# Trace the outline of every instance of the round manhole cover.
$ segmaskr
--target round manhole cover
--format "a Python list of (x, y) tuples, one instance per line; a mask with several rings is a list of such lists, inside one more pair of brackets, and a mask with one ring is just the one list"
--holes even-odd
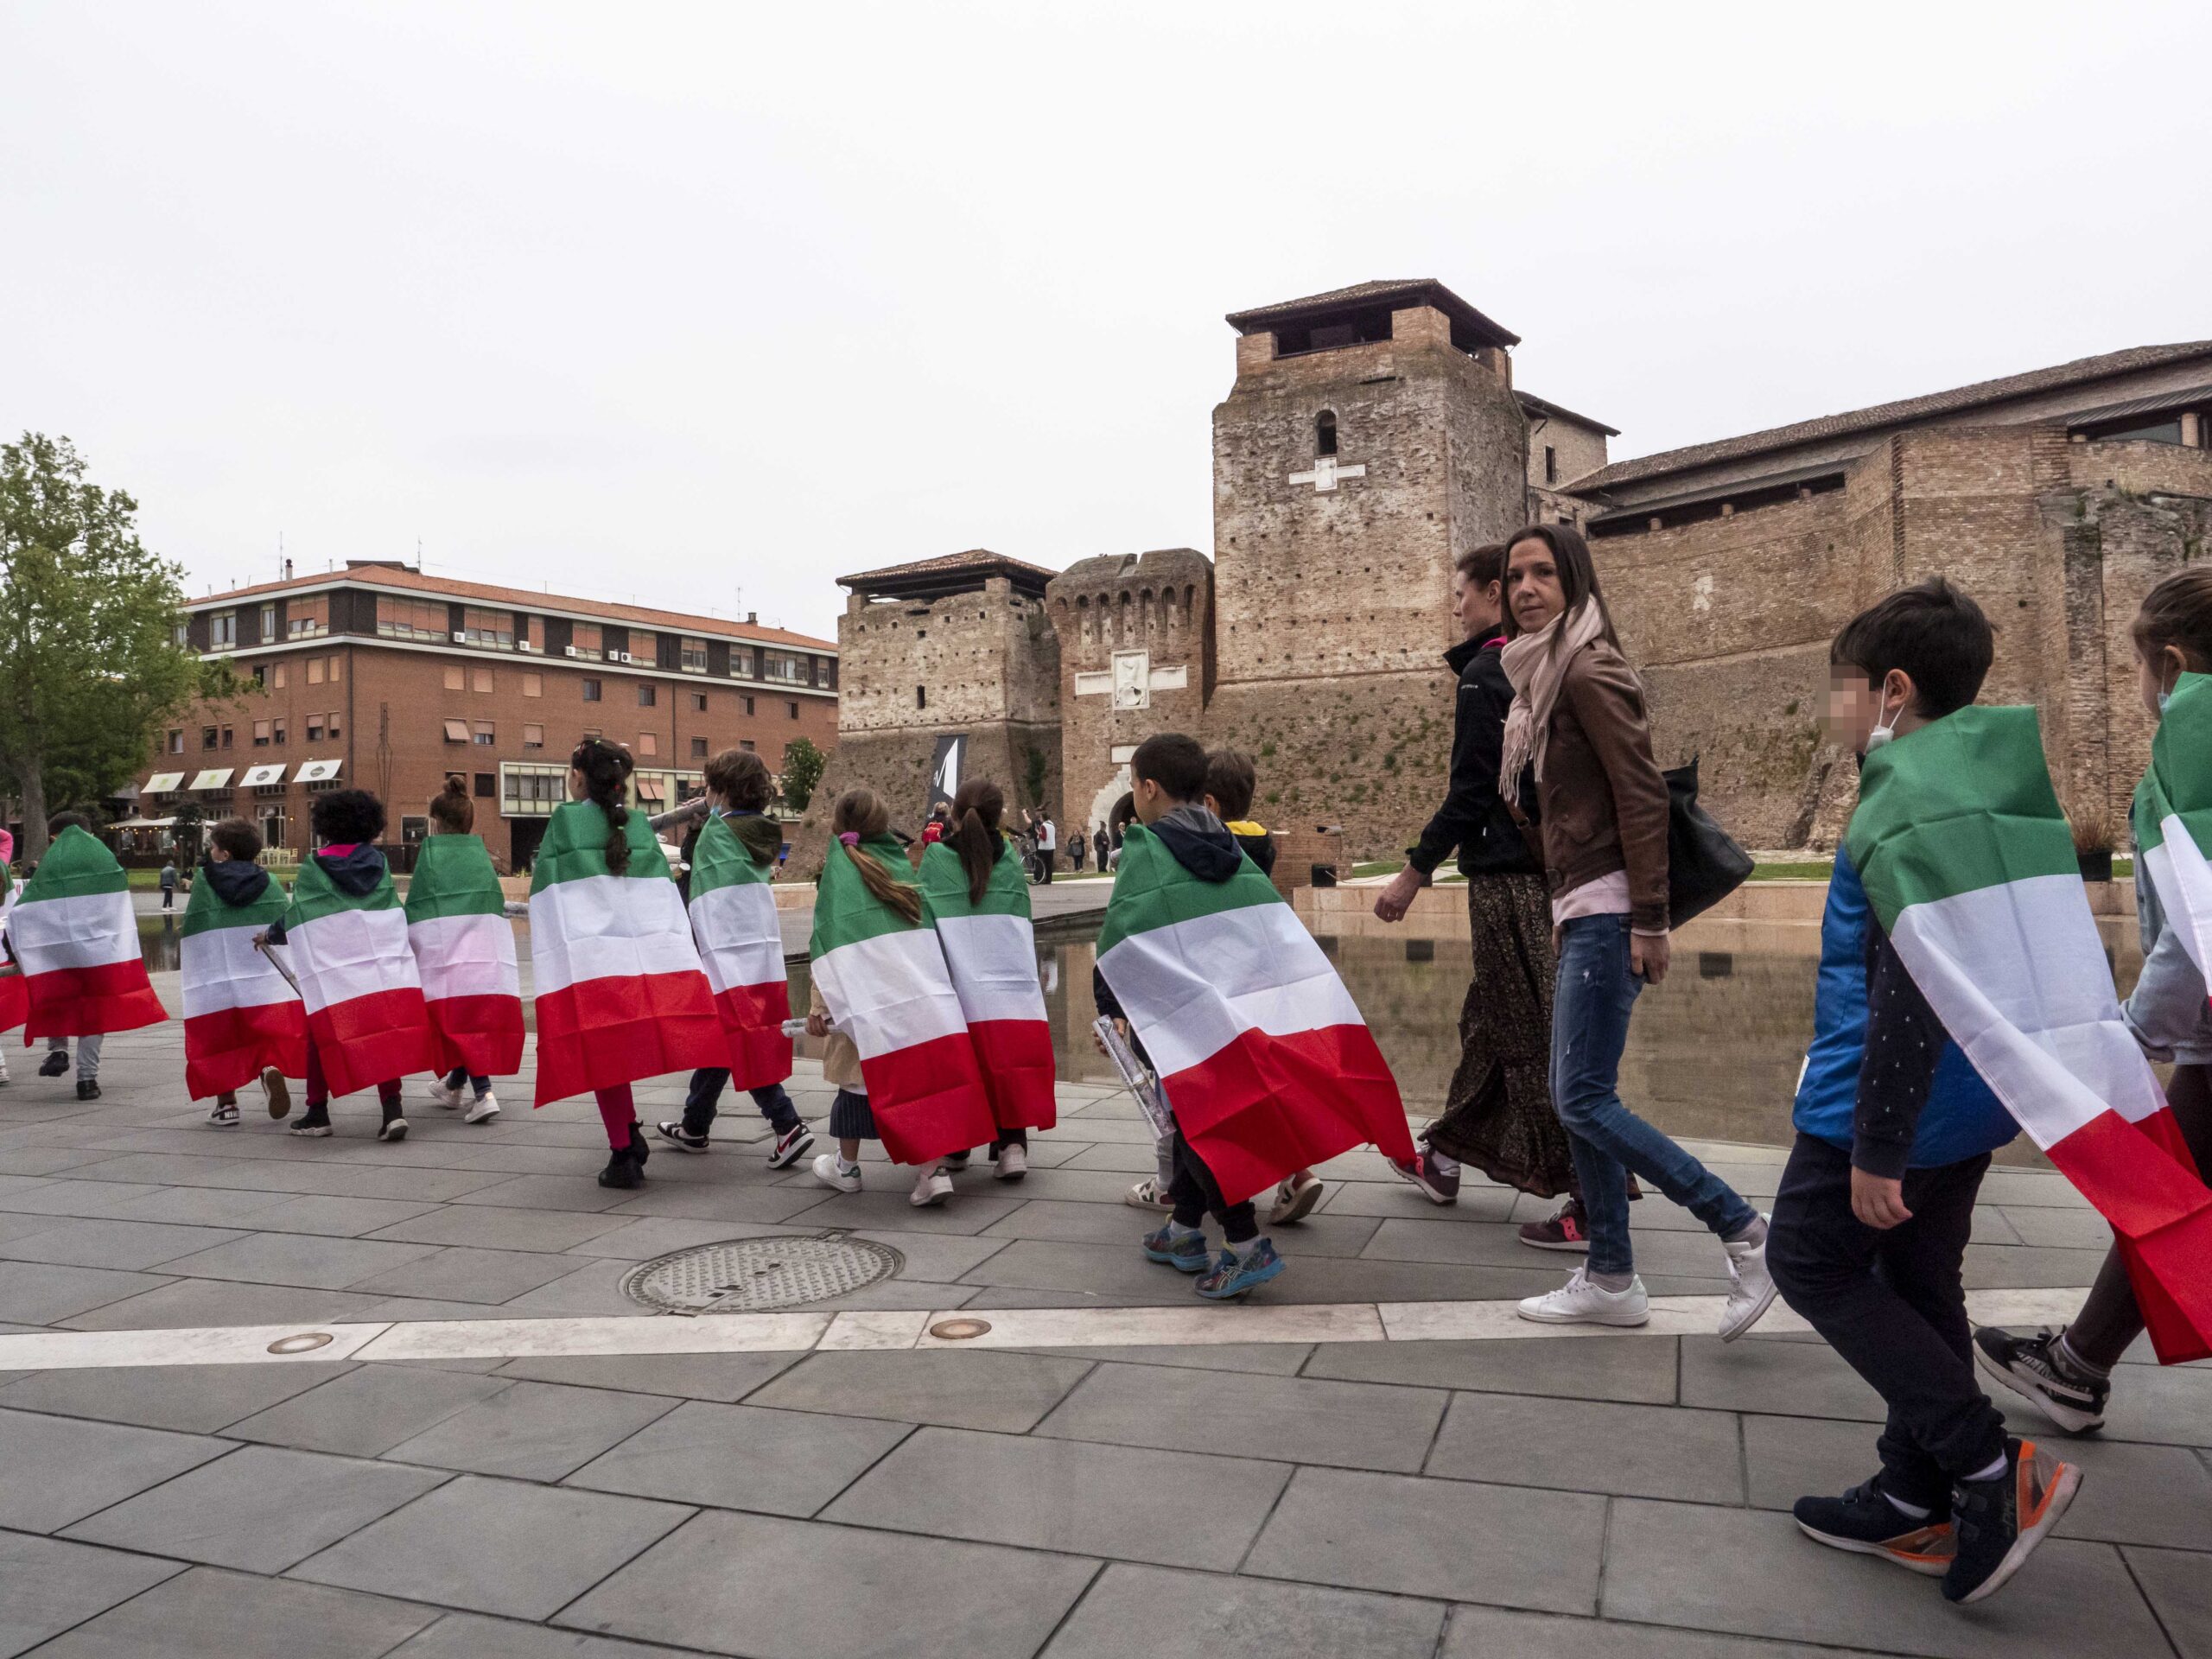
[(893, 1275), (904, 1262), (899, 1252), (886, 1246), (840, 1235), (741, 1238), (695, 1247), (644, 1263), (626, 1276), (621, 1287), (629, 1298), (656, 1309), (688, 1314), (782, 1310), (835, 1298)]

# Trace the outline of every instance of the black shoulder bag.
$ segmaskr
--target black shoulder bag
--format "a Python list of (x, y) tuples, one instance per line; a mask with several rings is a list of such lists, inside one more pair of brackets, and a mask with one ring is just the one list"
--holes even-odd
[(1669, 901), (1670, 929), (1677, 929), (1726, 897), (1748, 878), (1754, 866), (1751, 858), (1698, 803), (1698, 760), (1694, 757), (1689, 763), (1662, 773), (1669, 792)]

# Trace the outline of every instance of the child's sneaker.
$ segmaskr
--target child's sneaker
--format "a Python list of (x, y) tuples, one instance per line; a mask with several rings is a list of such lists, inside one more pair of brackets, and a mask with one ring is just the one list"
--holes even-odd
[(810, 1130), (802, 1122), (776, 1138), (768, 1154), (767, 1164), (773, 1170), (790, 1166), (812, 1146), (814, 1138)]
[(289, 1116), (290, 1106), (288, 1081), (279, 1068), (270, 1066), (264, 1069), (259, 1078), (264, 1090), (268, 1114), (272, 1120), (281, 1120)]
[(1586, 1254), (1589, 1248), (1586, 1214), (1579, 1198), (1570, 1197), (1557, 1212), (1543, 1220), (1523, 1224), (1517, 1234), (1519, 1243), (1530, 1248), (1551, 1251)]
[(1202, 1230), (1177, 1234), (1171, 1224), (1143, 1236), (1141, 1247), (1148, 1262), (1168, 1265), (1187, 1274), (1205, 1274), (1213, 1264), (1213, 1258)]
[(1633, 1278), (1628, 1288), (1617, 1292), (1605, 1289), (1589, 1278), (1586, 1268), (1578, 1268), (1560, 1289), (1520, 1301), (1517, 1311), (1520, 1317), (1535, 1322), (1555, 1324), (1590, 1324), (1614, 1326), (1640, 1326), (1649, 1322), (1649, 1299), (1640, 1278)]
[(1024, 1179), (1028, 1171), (1026, 1151), (1024, 1146), (1011, 1144), (1001, 1148), (995, 1161), (994, 1179), (1005, 1182), (1017, 1182)]
[(811, 1171), (815, 1178), (823, 1185), (842, 1192), (851, 1193), (861, 1192), (862, 1185), (861, 1170), (857, 1163), (849, 1168), (842, 1167), (838, 1156), (834, 1153), (823, 1153), (812, 1160)]
[(442, 1109), (451, 1110), (459, 1109), (463, 1100), (463, 1088), (460, 1086), (449, 1086), (441, 1076), (433, 1079), (426, 1089), (427, 1096)]
[(1882, 1475), (1878, 1475), (1838, 1497), (1805, 1497), (1793, 1505), (1793, 1516), (1806, 1535), (1835, 1548), (1874, 1555), (1923, 1576), (1942, 1576), (1951, 1567), (1955, 1545), (1948, 1497), (1923, 1519), (1913, 1519), (1891, 1503), (1882, 1489)]
[(102, 1095), (100, 1085), (95, 1078), (79, 1078), (75, 1086), (75, 1096), (80, 1103), (99, 1100)]
[(217, 1102), (210, 1111), (207, 1121), (213, 1125), (219, 1127), (237, 1127), (240, 1121), (239, 1109), (234, 1100), (228, 1102)]
[[(661, 1121), (657, 1123), (656, 1131), (664, 1139), (690, 1153), (704, 1154), (709, 1148), (709, 1135), (705, 1133), (695, 1134), (687, 1130), (680, 1121)], [(772, 1157), (772, 1166), (776, 1166)]]
[(1967, 1605), (1990, 1596), (2006, 1583), (2061, 1518), (2077, 1492), (2082, 1477), (2078, 1467), (2041, 1453), (2034, 1443), (2008, 1437), (2005, 1442), (2005, 1468), (1991, 1480), (1958, 1482), (1953, 1497), (1953, 1522), (1956, 1538), (1955, 1555), (1942, 1583), (1945, 1599)]
[(938, 1160), (938, 1167), (949, 1173), (964, 1173), (969, 1167), (972, 1154), (971, 1151), (964, 1150), (948, 1154)]
[(909, 1198), (910, 1205), (916, 1208), (939, 1206), (954, 1195), (954, 1186), (950, 1175), (939, 1165), (925, 1166), (918, 1173)]
[(1267, 1218), (1270, 1226), (1296, 1224), (1305, 1219), (1319, 1204), (1325, 1191), (1325, 1184), (1309, 1170), (1300, 1170), (1280, 1185)]
[(290, 1135), (305, 1138), (327, 1138), (333, 1135), (333, 1127), (327, 1116), (319, 1116), (311, 1112), (299, 1122), (291, 1126), (288, 1131)]
[(69, 1068), (69, 1058), (66, 1049), (50, 1049), (39, 1067), (38, 1075), (41, 1077), (56, 1077), (66, 1074)]
[(396, 1116), (386, 1119), (380, 1124), (377, 1137), (379, 1141), (396, 1142), (404, 1141), (410, 1127), (404, 1116)]
[(633, 1190), (644, 1185), (642, 1173), (629, 1147), (611, 1151), (608, 1163), (597, 1178), (597, 1182), (603, 1189)]
[(1743, 1335), (1764, 1316), (1775, 1300), (1778, 1290), (1766, 1268), (1766, 1235), (1762, 1231), (1756, 1243), (1746, 1241), (1723, 1243), (1731, 1286), (1718, 1332), (1722, 1342), (1730, 1342)]
[(1977, 1365), (1988, 1376), (2031, 1402), (2058, 1427), (2073, 1433), (2088, 1433), (2101, 1428), (2110, 1390), (2109, 1380), (2093, 1377), (2069, 1363), (2058, 1343), (2061, 1333), (2047, 1327), (2029, 1337), (1996, 1327), (1981, 1327), (1974, 1335)]
[(1173, 1209), (1173, 1202), (1167, 1198), (1165, 1185), (1154, 1177), (1147, 1177), (1135, 1185), (1124, 1196), (1124, 1203), (1132, 1207), (1166, 1213)]
[(1234, 1300), (1248, 1294), (1251, 1290), (1281, 1274), (1287, 1264), (1267, 1237), (1258, 1238), (1242, 1256), (1232, 1248), (1224, 1248), (1212, 1270), (1198, 1280), (1194, 1287), (1200, 1297), (1215, 1300)]
[(486, 1122), (499, 1115), (500, 1107), (493, 1092), (487, 1090), (484, 1095), (475, 1097), (464, 1116), (463, 1122), (472, 1125)]
[(1441, 1206), (1456, 1205), (1460, 1185), (1460, 1174), (1455, 1170), (1447, 1173), (1435, 1167), (1432, 1154), (1423, 1150), (1408, 1160), (1390, 1160), (1390, 1168), (1396, 1176), (1416, 1187), (1431, 1203)]

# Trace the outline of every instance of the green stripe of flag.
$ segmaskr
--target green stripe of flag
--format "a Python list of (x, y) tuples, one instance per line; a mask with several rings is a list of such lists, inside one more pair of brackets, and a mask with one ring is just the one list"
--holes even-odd
[(1000, 855), (993, 868), (988, 885), (980, 903), (970, 903), (966, 868), (955, 848), (943, 842), (931, 845), (924, 854), (920, 873), (926, 920), (932, 923), (939, 917), (1011, 915), (1028, 919), (1032, 913), (1027, 882), (1018, 854), (1002, 840)]
[(189, 938), (206, 931), (246, 926), (266, 928), (283, 917), (289, 904), (288, 897), (277, 881), (269, 880), (257, 899), (245, 905), (231, 905), (217, 892), (215, 883), (204, 875), (194, 884), (181, 928), (181, 937)]
[(2199, 848), (2212, 848), (2212, 676), (2187, 673), (2179, 677), (2152, 740), (2151, 765), (2139, 785), (2133, 804), (2133, 832), (2139, 853), (2147, 853), (2164, 842), (2166, 819), (2178, 814)]
[(419, 845), (404, 907), (409, 925), (435, 918), (474, 914), (505, 915), (505, 896), (484, 841), (475, 835), (441, 834), (429, 836)]
[[(557, 883), (612, 874), (605, 858), (609, 833), (606, 813), (596, 803), (573, 800), (558, 806), (550, 820), (534, 865), (531, 893), (534, 895)], [(629, 810), (623, 830), (631, 852), (624, 874), (629, 878), (670, 877), (666, 858), (643, 813)]]
[(2071, 836), (2048, 772), (2035, 709), (1969, 707), (1903, 735), (1868, 756), (1862, 772), (1859, 801), (1846, 835), (1847, 850), (1885, 931), (1893, 931), (1900, 911), (2012, 881), (2079, 871)]
[(347, 910), (376, 911), (397, 908), (399, 902), (388, 868), (381, 874), (377, 886), (367, 894), (357, 897), (340, 889), (331, 879), (321, 859), (313, 855), (303, 860), (295, 881), (284, 923), (288, 932), (321, 918)]
[(694, 848), (691, 861), (690, 891), (692, 898), (728, 887), (768, 883), (772, 876), (772, 865), (758, 861), (724, 818), (710, 813)]
[(25, 887), (20, 903), (28, 904), (58, 899), (82, 897), (122, 892), (127, 889), (127, 878), (111, 850), (84, 828), (72, 824), (55, 838)]
[(1284, 902), (1268, 879), (1247, 856), (1227, 882), (1203, 882), (1182, 867), (1154, 834), (1133, 823), (1125, 832), (1118, 870), (1103, 926), (1096, 948), (1100, 957), (1124, 938), (1202, 917), (1260, 905)]
[(900, 882), (912, 885), (913, 872), (904, 849), (895, 838), (887, 835), (863, 842), (848, 856), (846, 849), (833, 842), (818, 885), (810, 954), (817, 960), (835, 949), (883, 935), (906, 931), (914, 925), (874, 896), (864, 885), (852, 859), (872, 858)]

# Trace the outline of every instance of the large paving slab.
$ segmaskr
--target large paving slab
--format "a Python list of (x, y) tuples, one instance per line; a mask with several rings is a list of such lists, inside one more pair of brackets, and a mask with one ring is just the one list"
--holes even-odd
[(1678, 1357), (1674, 1339), (1641, 1337), (1541, 1338), (1504, 1341), (1451, 1341), (1319, 1344), (1303, 1368), (1303, 1376), (1509, 1394), (1656, 1404), (1673, 1403), (1677, 1391)]
[(397, 1460), (539, 1481), (559, 1480), (676, 1407), (668, 1397), (518, 1380), (391, 1448), (385, 1455)]
[(368, 1363), (226, 1427), (229, 1436), (346, 1455), (375, 1457), (510, 1386), (505, 1379), (420, 1367)]
[(235, 1449), (228, 1440), (108, 1422), (100, 1423), (14, 1410), (0, 1410), (0, 1527), (30, 1532), (53, 1532)]
[(0, 1407), (204, 1433), (210, 1433), (325, 1382), (350, 1367), (344, 1364), (308, 1362), (282, 1365), (199, 1365), (105, 1368), (38, 1372), (0, 1388)]
[(289, 1659), (375, 1659), (439, 1616), (435, 1609), (337, 1590), (201, 1567), (190, 1570), (82, 1625), (40, 1651), (41, 1659), (256, 1659), (264, 1655)]
[(138, 1594), (181, 1570), (181, 1564), (67, 1541), (10, 1532), (0, 1534), (0, 1659), (27, 1652), (50, 1638)]
[(682, 1659), (681, 1650), (474, 1614), (451, 1613), (391, 1652), (387, 1659)]
[[(869, 1418), (850, 1418), (695, 1401), (686, 1402), (568, 1476), (566, 1484), (696, 1504), (801, 1516), (810, 1516), (906, 1437), (908, 1427)], [(974, 1501), (982, 1471), (968, 1471), (957, 1485), (963, 1510)], [(941, 1513), (945, 1507), (944, 1489), (931, 1495)], [(947, 1528), (953, 1535), (974, 1535), (955, 1526)]]
[(1745, 1497), (1738, 1421), (1734, 1414), (1664, 1407), (1486, 1394), (1455, 1395), (1424, 1470), (1429, 1475), (1590, 1492), (1674, 1498), (1689, 1502), (1737, 1504)]
[(1452, 1609), (1446, 1635), (1436, 1659), (1874, 1659), (1870, 1650), (1829, 1646), (1815, 1647), (1600, 1619), (1540, 1614), (1462, 1604)]
[(920, 1352), (824, 1352), (811, 1355), (747, 1399), (750, 1404), (1019, 1433), (1031, 1430), (1091, 1369), (1084, 1362), (1015, 1353), (937, 1350)]
[(1046, 1649), (1045, 1659), (1433, 1659), (1446, 1608), (1440, 1603), (1296, 1584), (1119, 1564), (1111, 1565)]

